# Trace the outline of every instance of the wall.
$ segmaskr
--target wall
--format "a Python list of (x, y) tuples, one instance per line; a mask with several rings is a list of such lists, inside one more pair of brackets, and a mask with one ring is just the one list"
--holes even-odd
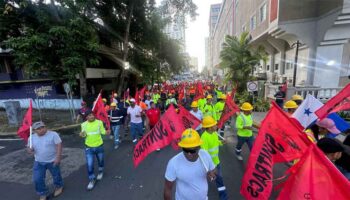
[[(43, 109), (63, 110), (68, 110), (70, 109), (69, 105), (70, 102), (66, 99), (33, 99), (33, 108), (38, 109), (38, 108)], [(20, 103), (21, 108), (28, 108), (29, 106), (30, 99), (9, 99), (5, 100), (0, 100), (0, 108), (4, 108), (4, 102), (9, 101), (19, 101)], [(73, 103), (75, 110), (78, 110), (81, 106), (80, 107), (82, 99), (73, 99)]]

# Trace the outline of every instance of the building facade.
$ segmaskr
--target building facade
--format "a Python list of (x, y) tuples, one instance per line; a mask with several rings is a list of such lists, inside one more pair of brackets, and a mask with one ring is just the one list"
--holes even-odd
[[(252, 38), (252, 45), (257, 46), (263, 46), (268, 54), (268, 62), (255, 67), (254, 72), (256, 76), (266, 77), (268, 83), (279, 83), (288, 82), (290, 86), (295, 80), (295, 85), (299, 87), (318, 86), (322, 88), (329, 88), (342, 87), (349, 83), (350, 67), (350, 0), (334, 0), (330, 1), (318, 0), (297, 1), (285, 0), (234, 0), (232, 5), (233, 23), (233, 32), (228, 34), (239, 36), (243, 32), (248, 31)], [(226, 18), (219, 17), (214, 33), (219, 32), (221, 30), (230, 29), (230, 25), (225, 24)], [(213, 43), (214, 50), (220, 46), (220, 35)], [(213, 65), (215, 66), (218, 56), (214, 53)], [(296, 78), (294, 81), (294, 67), (296, 64)], [(223, 0), (223, 8), (227, 4), (227, 0)], [(299, 46), (298, 51), (298, 57), (296, 53), (297, 46)], [(294, 62), (297, 57), (297, 64)]]
[(214, 34), (217, 22), (219, 17), (221, 6), (223, 4), (212, 4), (210, 7), (210, 14), (208, 23), (209, 27), (208, 50), (208, 63), (207, 68), (210, 76), (212, 76), (216, 74), (213, 61), (214, 57), (214, 45), (215, 47), (214, 38)]

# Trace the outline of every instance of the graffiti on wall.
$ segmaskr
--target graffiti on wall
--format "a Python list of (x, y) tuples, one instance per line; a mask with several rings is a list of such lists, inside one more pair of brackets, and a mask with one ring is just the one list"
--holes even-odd
[(35, 93), (37, 97), (44, 97), (49, 96), (49, 91), (52, 91), (53, 89), (53, 87), (51, 86), (42, 86), (38, 88), (36, 88), (34, 89), (34, 93)]

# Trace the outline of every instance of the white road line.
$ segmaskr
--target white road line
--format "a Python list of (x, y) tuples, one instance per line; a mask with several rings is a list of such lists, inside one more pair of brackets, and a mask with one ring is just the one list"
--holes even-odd
[(12, 141), (21, 140), (23, 139), (17, 138), (2, 138), (4, 139), (0, 139), (0, 141)]

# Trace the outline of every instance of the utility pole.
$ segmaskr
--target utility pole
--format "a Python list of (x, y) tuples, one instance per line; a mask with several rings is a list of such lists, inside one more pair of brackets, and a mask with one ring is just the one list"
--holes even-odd
[(296, 46), (296, 50), (294, 63), (294, 67), (293, 80), (293, 87), (297, 86), (296, 85), (296, 78), (297, 72), (298, 58), (299, 48), (301, 44), (299, 40), (297, 40), (297, 42), (292, 45), (292, 47)]

